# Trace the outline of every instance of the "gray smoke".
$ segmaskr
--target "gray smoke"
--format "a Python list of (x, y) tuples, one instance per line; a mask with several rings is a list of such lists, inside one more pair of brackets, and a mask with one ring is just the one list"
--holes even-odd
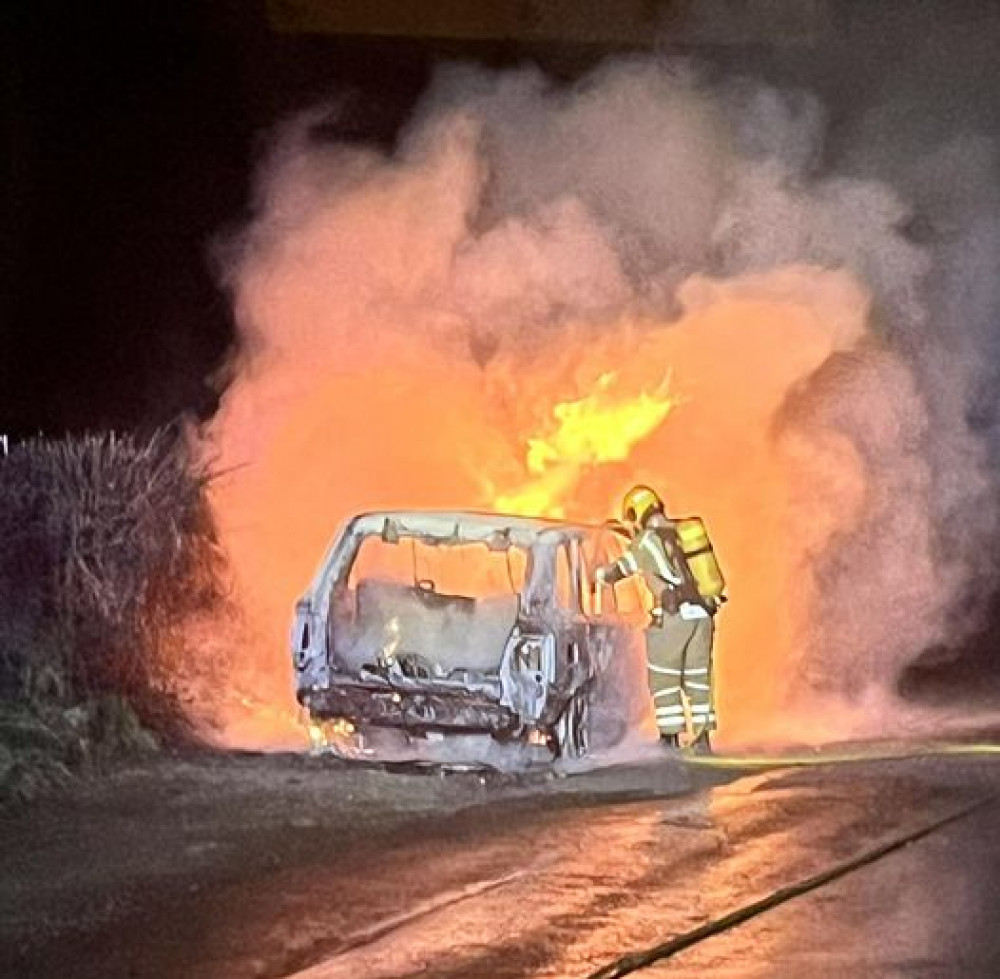
[[(260, 463), (235, 492), (241, 517), (256, 499), (279, 525), (289, 505), (272, 506), (267, 442), (281, 437), (284, 407), (330, 372), (392, 359), (394, 344), (415, 344), (436, 352), (441, 373), (462, 385), (503, 357), (530, 364), (539, 346), (561, 336), (608, 336), (627, 320), (665, 332), (704, 277), (774, 301), (813, 302), (798, 284), (828, 274), (858, 282), (870, 300), (863, 338), (854, 321), (856, 303), (838, 324), (835, 305), (820, 318), (832, 352), (819, 366), (792, 380), (767, 431), (782, 467), (795, 549), (793, 654), (776, 680), (799, 705), (815, 694), (890, 699), (901, 670), (930, 647), (962, 648), (995, 584), (995, 566), (986, 546), (998, 532), (994, 400), (1000, 317), (1000, 185), (992, 113), (951, 111), (970, 91), (899, 62), (881, 43), (876, 21), (859, 14), (866, 33), (855, 54), (887, 57), (896, 79), (839, 103), (823, 91), (708, 73), (690, 64), (650, 56), (612, 60), (574, 84), (556, 84), (535, 69), (495, 72), (463, 65), (441, 69), (392, 154), (333, 143), (315, 129), (333, 110), (310, 112), (284, 126), (259, 176), (254, 221), (224, 257), (252, 364), (229, 388), (214, 433), (224, 461)], [(295, 474), (326, 492), (351, 472), (353, 442)], [(263, 533), (261, 547), (240, 544), (250, 580), (275, 562), (278, 532)], [(317, 519), (307, 551), (318, 557), (332, 522)], [(955, 41), (979, 49), (982, 25)], [(413, 410), (437, 419), (433, 393)], [(473, 469), (479, 448), (453, 441)], [(250, 422), (256, 404), (268, 406), (266, 420)], [(347, 509), (357, 501), (345, 490), (337, 502)], [(869, 64), (857, 78), (883, 77)]]
[[(853, 532), (839, 534), (809, 568), (819, 595), (817, 616), (810, 617), (809, 677), (842, 691), (890, 684), (904, 663), (931, 645), (957, 646), (979, 623), (977, 601), (993, 588), (993, 562), (983, 542), (995, 538), (997, 510), (990, 440), (970, 426), (988, 390), (990, 356), (997, 340), (1000, 211), (995, 150), (988, 137), (961, 135), (911, 154), (908, 165), (889, 179), (884, 165), (824, 167), (827, 111), (806, 91), (782, 91), (747, 80), (706, 87), (690, 69), (638, 58), (606, 65), (572, 89), (554, 87), (534, 70), (497, 76), (466, 68), (444, 71), (415, 128), (458, 107), (479, 122), (490, 175), (481, 219), (487, 227), (524, 228), (525, 215), (551, 214), (550, 247), (561, 233), (576, 241), (597, 222), (617, 261), (595, 260), (610, 276), (587, 276), (588, 288), (578, 293), (572, 280), (555, 284), (573, 315), (603, 315), (620, 300), (622, 274), (629, 281), (631, 305), (663, 315), (679, 283), (696, 270), (727, 278), (803, 264), (852, 272), (873, 294), (872, 333), (883, 340), (832, 360), (793, 393), (774, 434), (780, 442), (786, 425), (840, 433), (849, 441), (866, 475), (866, 497)], [(864, 145), (875, 125), (884, 130), (874, 144), (891, 143), (888, 105), (858, 133)], [(527, 323), (550, 323), (553, 303), (530, 307)], [(501, 245), (508, 254), (524, 254), (524, 241)], [(479, 239), (478, 248), (501, 232), (492, 230)], [(805, 473), (814, 490), (820, 473)], [(474, 275), (462, 280), (473, 291)]]

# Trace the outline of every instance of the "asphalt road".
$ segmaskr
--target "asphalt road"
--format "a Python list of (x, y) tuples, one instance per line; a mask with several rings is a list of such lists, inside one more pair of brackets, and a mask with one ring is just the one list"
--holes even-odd
[[(1000, 880), (1000, 833), (995, 828), (1000, 808), (987, 802), (993, 789), (970, 770), (955, 784), (954, 771), (936, 773), (926, 762), (850, 772), (825, 769), (751, 777), (679, 800), (581, 809), (565, 815), (556, 838), (525, 826), (516, 833), (522, 850), (516, 859), (497, 859), (494, 873), (462, 891), (438, 896), (442, 906), (400, 918), (384, 935), (359, 933), (357, 944), (298, 974), (298, 979), (417, 976), (458, 977), (567, 977), (630, 973), (634, 961), (617, 970), (608, 966), (632, 953), (653, 949), (744, 907), (982, 803), (984, 807), (805, 896), (792, 899), (731, 930), (712, 936), (636, 972), (657, 975), (797, 976), (998, 975), (1000, 905), (995, 900)], [(496, 853), (493, 842), (485, 838), (483, 852)]]
[[(160, 850), (169, 846), (175, 823), (185, 830), (177, 859), (214, 848), (231, 856), (224, 872), (153, 874), (147, 859), (126, 876), (134, 898), (121, 913), (34, 928), (27, 909), (46, 895), (27, 880), (56, 839), (0, 864), (3, 873), (20, 872), (23, 899), (0, 907), (24, 909), (16, 928), (0, 927), (0, 936), (18, 940), (3, 975), (172, 977), (295, 976), (299, 979), (346, 977), (581, 977), (597, 975), (788, 976), (992, 976), (1000, 973), (1000, 773), (1000, 759), (957, 756), (814, 766), (745, 773), (686, 768), (676, 758), (550, 782), (475, 788), (473, 781), (368, 773), (393, 789), (390, 805), (354, 772), (324, 772), (330, 794), (312, 800), (322, 809), (346, 786), (363, 804), (330, 821), (309, 817), (263, 777), (240, 795), (235, 811), (252, 824), (254, 799), (265, 809), (269, 790), (297, 815), (289, 822), (259, 823), (254, 835), (225, 837), (202, 791), (192, 794), (199, 805), (167, 806), (158, 821), (133, 798), (122, 814), (121, 790), (116, 795), (106, 839), (95, 836), (94, 847), (111, 848), (125, 826), (148, 823)], [(716, 933), (713, 923), (776, 895), (778, 904)], [(81, 848), (88, 819), (79, 809), (74, 834)], [(819, 878), (816, 888), (796, 895), (788, 888)], [(117, 886), (114, 879), (93, 890), (94, 899)], [(689, 946), (676, 951), (669, 942), (689, 935)], [(64, 864), (73, 841), (64, 839)]]

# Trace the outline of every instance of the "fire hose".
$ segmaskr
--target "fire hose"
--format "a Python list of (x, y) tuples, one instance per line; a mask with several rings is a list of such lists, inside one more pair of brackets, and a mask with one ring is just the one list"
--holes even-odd
[(898, 750), (872, 751), (846, 751), (831, 753), (757, 755), (690, 755), (685, 757), (686, 763), (700, 767), (742, 769), (764, 769), (882, 761), (895, 761), (938, 756), (1000, 755), (1000, 744), (988, 743), (927, 743), (920, 745), (901, 746)]

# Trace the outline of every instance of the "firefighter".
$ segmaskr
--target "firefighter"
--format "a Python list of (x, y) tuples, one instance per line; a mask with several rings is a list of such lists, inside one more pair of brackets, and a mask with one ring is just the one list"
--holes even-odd
[[(634, 574), (642, 575), (655, 601), (646, 635), (648, 677), (661, 741), (671, 747), (679, 746), (679, 736), (686, 726), (682, 690), (690, 709), (694, 737), (691, 746), (698, 752), (710, 752), (710, 733), (716, 726), (712, 681), (712, 650), (715, 614), (723, 598), (724, 583), (701, 520), (693, 517), (678, 522), (667, 517), (662, 499), (648, 486), (634, 486), (623, 500), (622, 517), (632, 540), (620, 560), (596, 570), (597, 581), (611, 585)], [(686, 548), (681, 534), (691, 528), (694, 535), (694, 546)]]

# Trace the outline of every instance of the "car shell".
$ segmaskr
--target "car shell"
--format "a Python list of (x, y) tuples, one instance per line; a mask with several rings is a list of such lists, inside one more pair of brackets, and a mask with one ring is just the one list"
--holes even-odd
[[(393, 729), (411, 737), (484, 732), (499, 741), (528, 741), (547, 744), (555, 756), (579, 757), (589, 752), (592, 741), (591, 704), (613, 661), (641, 662), (645, 613), (633, 599), (626, 615), (613, 593), (594, 582), (594, 569), (620, 553), (621, 541), (608, 528), (571, 522), (473, 512), (385, 511), (362, 514), (346, 523), (323, 558), (309, 589), (296, 605), (291, 639), (297, 698), (315, 723), (339, 722), (352, 730)], [(362, 543), (373, 536), (390, 543), (410, 538), (436, 546), (482, 543), (492, 551), (513, 547), (527, 553), (525, 582), (516, 595), (516, 616), (491, 667), (439, 669), (412, 653), (349, 667), (331, 624), (336, 596), (342, 595)], [(421, 593), (420, 582), (414, 582), (415, 601), (438, 601), (434, 591)]]

